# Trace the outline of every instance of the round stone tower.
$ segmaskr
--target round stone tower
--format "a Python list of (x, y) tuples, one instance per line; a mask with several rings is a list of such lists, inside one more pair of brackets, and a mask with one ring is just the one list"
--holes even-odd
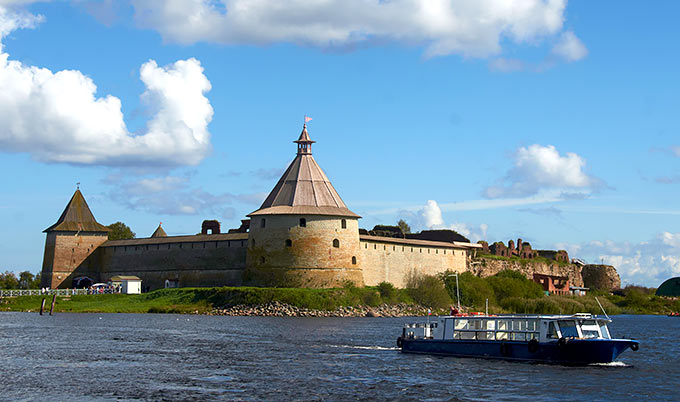
[(305, 124), (297, 142), (297, 155), (259, 209), (248, 215), (251, 219), (248, 239), (247, 266), (244, 276), (245, 283), (262, 286), (297, 287), (336, 287), (350, 281), (358, 285), (364, 284), (360, 261), (360, 247), (358, 227), (359, 216), (348, 209), (312, 155), (312, 142)]

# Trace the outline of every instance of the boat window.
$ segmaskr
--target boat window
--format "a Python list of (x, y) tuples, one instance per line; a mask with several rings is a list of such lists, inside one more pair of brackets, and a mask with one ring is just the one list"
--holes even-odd
[(607, 323), (604, 321), (600, 321), (598, 322), (600, 329), (601, 333), (603, 338), (607, 339), (611, 339), (611, 336), (608, 330)]
[(547, 334), (547, 338), (550, 339), (558, 339), (559, 337), (555, 326), (555, 322), (550, 321)]
[(528, 341), (532, 339), (539, 339), (539, 333), (537, 332), (530, 332), (526, 334), (527, 338), (527, 342)]
[(513, 340), (518, 341), (525, 341), (526, 339), (525, 335), (527, 335), (523, 332), (519, 332), (521, 333), (514, 333), (513, 336)]
[(509, 320), (498, 320), (498, 330), (510, 330), (511, 328), (511, 321)]
[(527, 330), (530, 331), (537, 331), (538, 329), (538, 324), (537, 320), (528, 320), (527, 325)]
[(496, 340), (509, 340), (509, 335), (511, 335), (507, 332), (496, 332)]
[(513, 328), (511, 328), (515, 331), (526, 331), (527, 324), (526, 321), (522, 320), (515, 320), (511, 323), (513, 324)]
[(468, 320), (466, 319), (457, 319), (455, 322), (455, 329), (457, 330), (464, 329), (468, 329)]
[(599, 338), (600, 336), (599, 328), (597, 324), (594, 320), (585, 320), (581, 322), (581, 331), (584, 338)]
[(561, 331), (563, 337), (572, 337), (576, 338), (579, 337), (578, 331), (576, 326), (576, 322), (572, 320), (563, 320), (559, 322), (560, 331)]
[(482, 320), (471, 320), (469, 324), (469, 329), (477, 330), (481, 329), (485, 329), (483, 328), (482, 327)]
[(458, 333), (460, 334), (459, 339), (470, 340), (474, 340), (476, 337), (476, 333), (475, 332), (461, 331)]
[(495, 320), (485, 320), (485, 327), (482, 327), (483, 330), (484, 328), (491, 331), (495, 330)]

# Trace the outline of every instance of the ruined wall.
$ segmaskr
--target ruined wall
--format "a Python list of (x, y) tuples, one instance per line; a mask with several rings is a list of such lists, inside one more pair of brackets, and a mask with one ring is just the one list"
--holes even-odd
[(548, 263), (531, 260), (522, 260), (518, 261), (508, 260), (499, 260), (481, 257), (475, 259), (470, 263), (469, 270), (474, 274), (481, 277), (486, 277), (494, 275), (504, 270), (508, 269), (521, 272), (529, 279), (533, 280), (533, 274), (535, 273), (547, 275), (568, 277), (571, 285), (576, 286), (584, 286), (581, 274), (581, 266), (574, 264), (568, 264)]
[(72, 283), (73, 273), (101, 244), (108, 240), (107, 233), (79, 232), (76, 236), (76, 232), (48, 232), (46, 239), (41, 278), (41, 286), (53, 288), (64, 287), (70, 287)]
[[(359, 285), (363, 285), (359, 247), (358, 219), (354, 218), (319, 215), (259, 215), (251, 220), (248, 237), (247, 269), (244, 275), (245, 283), (259, 286), (328, 287), (340, 286), (347, 280)], [(300, 219), (305, 219), (305, 226), (300, 226)]]
[(184, 236), (181, 241), (172, 238), (138, 239), (107, 242), (78, 269), (76, 274), (93, 274), (95, 280), (104, 282), (116, 275), (134, 275), (142, 279), (142, 286), (153, 290), (165, 287), (165, 280), (177, 280), (180, 287), (238, 286), (242, 284), (242, 277), (245, 266), (247, 241), (243, 235), (239, 238), (227, 239), (216, 236), (211, 241), (211, 235), (199, 236)]
[(615, 268), (609, 265), (601, 265), (589, 264), (582, 267), (582, 275), (585, 286), (593, 289), (610, 291), (621, 287), (621, 280)]
[(466, 271), (467, 251), (461, 248), (449, 247), (437, 247), (424, 242), (400, 240), (378, 237), (362, 236), (360, 251), (365, 285), (373, 286), (385, 281), (392, 283), (397, 287), (404, 287), (408, 276), (414, 272), (420, 274), (434, 275), (448, 270), (458, 272)]

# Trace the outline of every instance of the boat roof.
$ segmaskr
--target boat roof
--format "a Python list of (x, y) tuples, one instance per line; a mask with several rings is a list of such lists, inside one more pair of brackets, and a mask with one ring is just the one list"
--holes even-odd
[(502, 314), (492, 315), (494, 314), (487, 315), (483, 313), (479, 313), (477, 314), (460, 314), (456, 315), (440, 316), (440, 318), (452, 318), (475, 319), (491, 318), (502, 319), (546, 319), (550, 320), (571, 319), (591, 319), (602, 320), (611, 322), (611, 318), (590, 314), (592, 313), (577, 313), (569, 315), (556, 315), (534, 314)]

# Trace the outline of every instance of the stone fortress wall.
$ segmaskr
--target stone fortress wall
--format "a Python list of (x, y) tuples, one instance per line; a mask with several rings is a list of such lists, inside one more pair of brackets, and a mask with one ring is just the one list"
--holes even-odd
[(166, 287), (166, 280), (171, 281), (171, 286), (192, 287), (225, 286), (240, 286), (242, 282), (242, 274), (245, 267), (247, 243), (247, 236), (243, 234), (216, 234), (214, 235), (201, 235), (110, 241), (104, 244), (93, 257), (94, 262), (89, 265), (96, 268), (98, 281), (104, 282), (116, 275), (134, 275), (143, 279), (143, 286), (153, 289)]
[(446, 271), (463, 272), (467, 269), (467, 262), (469, 258), (469, 252), (467, 248), (441, 242), (437, 242), (376, 236), (360, 235), (361, 244), (360, 249), (362, 254), (363, 274), (365, 284), (371, 286), (376, 285), (383, 281), (391, 283), (398, 287), (404, 287), (409, 276), (416, 274), (423, 275), (435, 275)]

